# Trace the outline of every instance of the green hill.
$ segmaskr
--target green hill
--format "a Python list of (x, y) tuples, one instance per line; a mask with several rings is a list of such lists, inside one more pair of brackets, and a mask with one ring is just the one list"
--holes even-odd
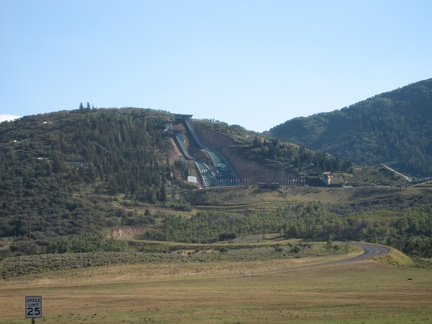
[[(171, 116), (167, 113), (149, 110), (124, 109), (99, 111), (85, 110), (62, 112), (25, 117), (13, 122), (0, 123), (1, 152), (0, 157), (1, 182), (0, 189), (0, 237), (10, 238), (15, 244), (11, 248), (26, 253), (63, 250), (52, 241), (58, 237), (72, 235), (96, 235), (104, 228), (134, 221), (129, 218), (139, 217), (135, 215), (128, 215), (124, 210), (113, 205), (112, 201), (121, 193), (125, 199), (154, 203), (166, 201), (165, 182), (165, 174), (169, 173), (171, 167), (165, 159), (172, 152), (169, 138), (162, 135), (164, 123)], [(143, 218), (144, 223), (149, 221)]]
[(385, 164), (404, 174), (415, 176), (432, 176), (432, 78), (388, 92), (373, 97), (342, 109), (328, 113), (321, 113), (307, 117), (295, 118), (273, 128), (269, 131), (269, 135), (304, 146), (312, 150), (320, 150), (342, 159), (352, 161), (360, 165), (377, 165), (381, 163)]
[[(206, 162), (217, 177), (221, 177), (216, 166), (211, 164), (212, 160), (194, 140), (184, 123), (169, 112), (135, 108), (113, 109), (82, 109), (30, 116), (11, 122), (2, 122), (0, 128), (0, 253), (32, 253), (99, 250), (120, 250), (125, 248), (124, 244), (103, 239), (102, 230), (122, 226), (153, 226), (157, 221), (149, 209), (161, 208), (173, 211), (190, 211), (192, 206), (183, 192), (199, 188), (200, 184), (187, 183), (188, 175), (200, 176), (193, 159)], [(315, 153), (298, 146), (276, 140), (267, 140), (238, 126), (230, 126), (220, 122), (196, 121), (196, 131), (206, 147), (211, 148), (225, 158), (241, 179), (247, 179), (249, 185), (258, 182), (271, 183), (277, 180), (319, 178), (321, 173), (329, 168), (333, 171), (350, 171), (351, 164), (321, 153)], [(170, 129), (180, 132), (186, 148), (194, 156), (189, 158), (181, 152)], [(230, 185), (240, 185), (231, 181)]]

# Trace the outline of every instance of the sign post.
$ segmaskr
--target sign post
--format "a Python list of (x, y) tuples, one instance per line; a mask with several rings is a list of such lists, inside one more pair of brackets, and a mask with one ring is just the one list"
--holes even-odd
[(32, 324), (36, 323), (35, 322), (35, 318), (42, 318), (42, 297), (40, 296), (26, 296), (25, 299), (25, 314), (26, 318), (31, 318), (32, 320)]

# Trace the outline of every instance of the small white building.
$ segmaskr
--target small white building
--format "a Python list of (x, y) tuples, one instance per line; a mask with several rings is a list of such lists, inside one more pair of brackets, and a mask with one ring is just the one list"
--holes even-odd
[(197, 183), (197, 177), (195, 176), (188, 176), (187, 181), (193, 183)]

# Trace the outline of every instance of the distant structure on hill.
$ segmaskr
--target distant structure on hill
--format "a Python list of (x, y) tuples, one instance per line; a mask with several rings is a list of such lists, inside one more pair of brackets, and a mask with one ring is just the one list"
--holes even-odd
[(333, 184), (333, 176), (332, 172), (324, 172), (323, 175), (322, 179), (326, 185), (330, 185)]

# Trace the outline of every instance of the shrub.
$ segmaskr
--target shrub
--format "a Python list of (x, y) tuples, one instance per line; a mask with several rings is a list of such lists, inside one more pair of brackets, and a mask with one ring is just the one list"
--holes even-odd
[(292, 247), (291, 252), (294, 253), (298, 253), (303, 249), (298, 245), (294, 245), (296, 246)]
[(221, 233), (223, 234), (219, 234), (219, 241), (225, 241), (234, 240), (236, 237), (236, 233)]

